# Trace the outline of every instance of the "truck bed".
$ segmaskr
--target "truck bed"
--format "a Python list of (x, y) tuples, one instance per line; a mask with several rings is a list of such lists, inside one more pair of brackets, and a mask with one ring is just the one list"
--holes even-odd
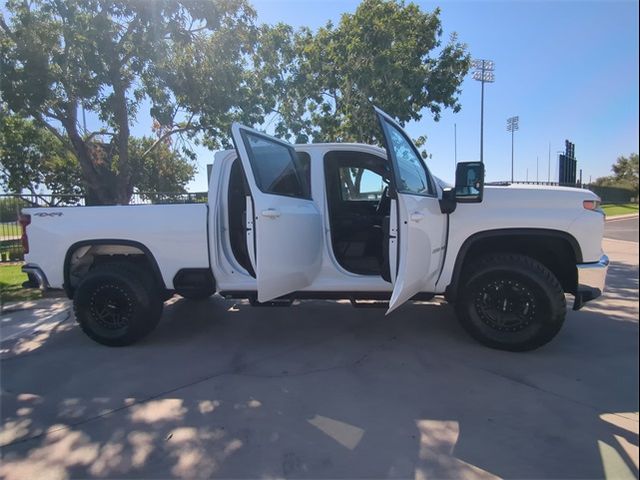
[(68, 254), (84, 241), (117, 241), (123, 244), (142, 245), (154, 256), (167, 289), (173, 288), (173, 279), (177, 271), (184, 268), (209, 268), (207, 232), (207, 214), (208, 208), (206, 204), (182, 204), (177, 205), (145, 205), (45, 208), (24, 209), (23, 213), (31, 216), (31, 222), (27, 229), (30, 253), (25, 256), (25, 262), (39, 265), (46, 273), (50, 288), (63, 288), (64, 278), (64, 264)]

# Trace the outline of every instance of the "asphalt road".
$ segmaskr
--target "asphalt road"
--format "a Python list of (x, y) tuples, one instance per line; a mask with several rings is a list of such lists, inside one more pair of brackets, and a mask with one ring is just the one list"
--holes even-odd
[(639, 239), (639, 220), (637, 215), (636, 217), (617, 219), (614, 217), (606, 221), (605, 226), (605, 237), (608, 238), (634, 242), (638, 243)]
[(82, 335), (65, 301), (45, 300), (31, 309), (6, 313), (2, 317), (0, 479), (91, 477), (324, 478), (638, 478), (638, 251), (622, 241), (605, 241), (605, 249), (612, 260), (607, 294), (578, 312), (568, 311), (566, 324), (554, 342), (534, 352), (518, 354), (490, 350), (469, 339), (457, 324), (449, 307), (431, 303), (406, 306), (386, 318), (380, 309), (356, 309), (338, 302), (308, 302), (289, 308), (257, 308), (216, 298), (196, 304), (176, 298), (167, 305), (159, 328), (139, 345), (116, 349), (99, 346)]

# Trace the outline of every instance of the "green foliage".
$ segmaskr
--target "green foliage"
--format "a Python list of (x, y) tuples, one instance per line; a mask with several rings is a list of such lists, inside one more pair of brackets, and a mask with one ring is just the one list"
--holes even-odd
[[(0, 223), (8, 224), (11, 222), (17, 222), (19, 213), (22, 208), (26, 208), (28, 205), (25, 201), (9, 196), (6, 197), (0, 197)], [(13, 237), (18, 234), (12, 229), (8, 234), (4, 225), (0, 233), (0, 237), (7, 236)]]
[(186, 193), (185, 186), (193, 177), (196, 172), (194, 164), (177, 150), (171, 148), (171, 144), (167, 142), (161, 142), (148, 156), (143, 155), (154, 143), (154, 139), (147, 137), (139, 139), (132, 139), (130, 143), (129, 154), (135, 173), (132, 181), (136, 190), (140, 192), (175, 193)]
[[(18, 193), (26, 191), (33, 195), (42, 194), (53, 195), (53, 198), (42, 196), (39, 201), (53, 205), (62, 200), (70, 204), (84, 195), (81, 185), (81, 170), (76, 158), (64, 148), (60, 141), (46, 129), (16, 115), (8, 114), (0, 116), (0, 186), (7, 191)], [(192, 160), (173, 147), (169, 139), (159, 142), (151, 137), (136, 138), (130, 137), (128, 153), (132, 171), (131, 183), (134, 188), (143, 192), (184, 192), (186, 184), (192, 179), (196, 171)]]
[(78, 197), (83, 194), (81, 186), (79, 165), (76, 159), (51, 132), (34, 124), (34, 122), (6, 112), (0, 112), (0, 186), (6, 191), (19, 193), (26, 191), (34, 195), (44, 188), (50, 195)]
[[(126, 203), (130, 198), (136, 173), (128, 155), (129, 128), (145, 99), (150, 100), (150, 113), (160, 125), (161, 138), (143, 156), (173, 134), (193, 134), (202, 129), (208, 129), (210, 143), (216, 144), (215, 134), (237, 116), (254, 124), (261, 120), (260, 101), (255, 101), (251, 82), (256, 80), (246, 71), (247, 57), (255, 42), (254, 12), (244, 0), (165, 0), (143, 1), (113, 0), (35, 0), (28, 2), (9, 0), (6, 5), (9, 17), (0, 16), (0, 86), (5, 101), (11, 111), (33, 119), (54, 134), (78, 160), (85, 189), (91, 203)], [(97, 132), (84, 132), (79, 125), (78, 114), (82, 107), (97, 114), (103, 125)]]
[(639, 158), (637, 153), (631, 153), (628, 157), (622, 156), (618, 157), (615, 164), (612, 165), (613, 175), (596, 179), (594, 184), (600, 186), (610, 186), (630, 189), (636, 192), (639, 190)]
[[(192, 167), (177, 160), (168, 167), (168, 149), (146, 163), (146, 159), (174, 136), (180, 136), (179, 158), (193, 160), (192, 143), (202, 142), (212, 148), (229, 147), (229, 126), (234, 120), (253, 125), (262, 124), (271, 113), (277, 135), (298, 141), (377, 141), (377, 128), (371, 106), (378, 105), (403, 123), (421, 118), (425, 110), (437, 120), (444, 107), (459, 111), (460, 85), (471, 64), (466, 47), (453, 36), (443, 44), (439, 9), (424, 13), (417, 5), (399, 0), (364, 0), (353, 14), (344, 14), (337, 25), (329, 24), (315, 32), (305, 28), (295, 31), (287, 25), (255, 26), (255, 13), (246, 0), (164, 0), (142, 1), (118, 0), (7, 0), (7, 17), (0, 13), (0, 89), (10, 112), (33, 121), (32, 126), (45, 128), (51, 135), (37, 134), (44, 143), (56, 139), (76, 160), (82, 182), (63, 182), (74, 175), (69, 155), (60, 153), (47, 188), (84, 190), (88, 203), (128, 203), (135, 186), (183, 184)], [(130, 129), (143, 105), (149, 105), (158, 139), (131, 141)], [(102, 124), (94, 132), (83, 130), (78, 119), (82, 108), (96, 114)], [(37, 183), (30, 172), (19, 172), (12, 179)], [(141, 178), (140, 168), (147, 169), (147, 185)], [(159, 173), (168, 169), (175, 172), (166, 179)]]
[(259, 71), (279, 98), (275, 109), (279, 116), (276, 126), (276, 134), (298, 141), (352, 141), (375, 142), (378, 130), (371, 106), (377, 105), (402, 123), (421, 119), (425, 109), (438, 121), (443, 108), (460, 109), (458, 98), (462, 81), (470, 66), (470, 59), (466, 46), (458, 41), (455, 33), (443, 46), (440, 11), (424, 12), (415, 4), (386, 0), (364, 0), (353, 14), (344, 14), (337, 26), (329, 22), (315, 33), (305, 28), (295, 32), (282, 24), (263, 32), (260, 48), (273, 52), (271, 45), (278, 45), (277, 55), (273, 53)]

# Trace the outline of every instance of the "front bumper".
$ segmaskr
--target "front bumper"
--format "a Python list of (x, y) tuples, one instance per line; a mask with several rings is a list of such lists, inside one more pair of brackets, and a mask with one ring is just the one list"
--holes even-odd
[(609, 258), (603, 254), (598, 262), (577, 264), (578, 284), (573, 309), (578, 310), (583, 307), (585, 303), (602, 295), (604, 291), (607, 273), (609, 266)]
[(45, 274), (37, 265), (31, 264), (27, 264), (22, 267), (22, 271), (28, 275), (28, 280), (22, 284), (22, 288), (39, 288), (43, 290), (48, 290), (50, 286)]

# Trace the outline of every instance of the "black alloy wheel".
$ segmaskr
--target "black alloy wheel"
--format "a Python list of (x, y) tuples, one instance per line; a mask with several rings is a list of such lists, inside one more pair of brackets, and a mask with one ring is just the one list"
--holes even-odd
[(526, 351), (536, 349), (552, 340), (561, 329), (566, 315), (566, 303), (563, 289), (558, 280), (549, 269), (535, 259), (519, 254), (496, 254), (483, 257), (466, 268), (455, 304), (458, 319), (465, 330), (474, 338), (483, 344), (492, 348), (511, 351)]

